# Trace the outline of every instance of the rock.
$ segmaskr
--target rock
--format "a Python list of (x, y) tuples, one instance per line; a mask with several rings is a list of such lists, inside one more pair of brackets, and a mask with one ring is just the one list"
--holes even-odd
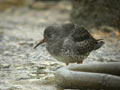
[(11, 65), (9, 64), (2, 64), (2, 68), (6, 69), (5, 68), (7, 69), (10, 68)]
[(120, 4), (119, 6), (120, 2), (120, 1), (115, 1), (103, 0), (97, 1), (91, 0), (85, 1), (87, 0), (73, 0), (73, 7), (71, 15), (71, 21), (80, 25), (83, 25), (88, 28), (95, 28), (95, 27), (99, 28), (103, 26), (108, 26), (120, 28), (119, 23), (120, 25), (119, 19), (120, 21)]

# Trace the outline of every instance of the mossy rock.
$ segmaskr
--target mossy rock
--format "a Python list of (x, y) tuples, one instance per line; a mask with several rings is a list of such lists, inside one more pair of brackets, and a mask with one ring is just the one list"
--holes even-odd
[(120, 28), (120, 0), (74, 0), (73, 3), (73, 8), (71, 14), (71, 21), (78, 24), (83, 25), (89, 28), (97, 27), (106, 26), (115, 27)]

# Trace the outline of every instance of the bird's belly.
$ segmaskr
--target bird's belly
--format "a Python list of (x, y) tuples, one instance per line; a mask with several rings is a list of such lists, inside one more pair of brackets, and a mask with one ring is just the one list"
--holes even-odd
[(75, 51), (74, 51), (73, 47), (69, 46), (71, 47), (65, 47), (61, 49), (62, 48), (56, 48), (52, 49), (51, 50), (52, 46), (47, 46), (46, 48), (49, 53), (50, 54), (57, 60), (61, 62), (67, 63), (67, 64), (69, 63), (73, 63), (77, 62), (78, 63), (82, 63), (82, 61), (86, 58), (87, 58), (88, 54), (89, 56), (89, 51), (88, 53), (80, 54)]
[(53, 55), (54, 58), (61, 62), (68, 63), (73, 63), (77, 62), (78, 63), (82, 63), (82, 62), (86, 57), (87, 59), (88, 54), (82, 55), (67, 55), (63, 54), (65, 55), (55, 56)]

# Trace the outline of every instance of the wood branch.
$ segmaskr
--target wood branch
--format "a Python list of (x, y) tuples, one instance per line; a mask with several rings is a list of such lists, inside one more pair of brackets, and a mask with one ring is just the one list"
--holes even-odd
[(69, 65), (65, 67), (58, 69), (55, 74), (55, 77), (57, 85), (66, 89), (103, 89), (116, 90), (114, 89), (120, 90), (120, 62), (110, 62), (108, 63), (89, 64), (79, 64), (79, 65), (77, 64)]

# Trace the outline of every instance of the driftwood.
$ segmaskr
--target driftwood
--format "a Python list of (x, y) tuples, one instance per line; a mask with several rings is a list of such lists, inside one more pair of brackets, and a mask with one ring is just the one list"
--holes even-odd
[(89, 64), (75, 64), (66, 66), (57, 70), (55, 74), (55, 77), (57, 85), (65, 89), (96, 89), (101, 90), (99, 89), (116, 90), (120, 90), (120, 62), (110, 62), (108, 63)]

